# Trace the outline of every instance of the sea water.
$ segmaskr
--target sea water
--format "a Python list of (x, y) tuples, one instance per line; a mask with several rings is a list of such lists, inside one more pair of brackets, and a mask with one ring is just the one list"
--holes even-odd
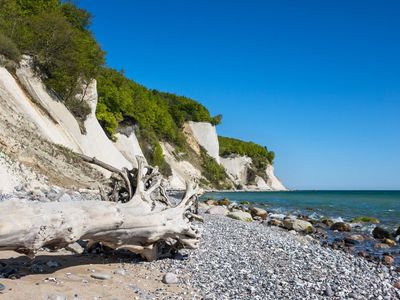
[(325, 217), (337, 220), (349, 221), (358, 216), (365, 216), (378, 218), (382, 226), (394, 231), (400, 224), (400, 191), (289, 191), (287, 192), (216, 192), (204, 194), (201, 198), (203, 200), (210, 198), (215, 199), (220, 199), (227, 198), (232, 201), (238, 203), (245, 201), (255, 204), (271, 212), (298, 215), (296, 214), (308, 215), (315, 219)]

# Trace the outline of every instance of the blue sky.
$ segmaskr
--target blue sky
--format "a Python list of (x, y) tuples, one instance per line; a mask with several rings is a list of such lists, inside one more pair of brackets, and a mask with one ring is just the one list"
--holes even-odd
[(287, 1), (247, 1), (204, 0), (200, 1), (166, 0), (127, 1), (82, 0), (77, 3), (95, 15), (92, 29), (107, 55), (107, 65), (117, 69), (124, 69), (127, 76), (148, 87), (184, 95), (199, 101), (209, 108), (212, 114), (224, 114), (223, 124), (218, 127), (219, 134), (257, 142), (276, 152), (276, 173), (290, 189), (400, 189), (400, 1), (341, 0), (329, 1)]

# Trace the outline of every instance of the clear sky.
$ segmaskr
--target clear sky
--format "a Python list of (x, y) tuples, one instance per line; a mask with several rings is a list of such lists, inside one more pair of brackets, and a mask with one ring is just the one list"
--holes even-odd
[(117, 69), (124, 69), (127, 76), (148, 87), (184, 95), (197, 100), (209, 108), (212, 114), (223, 114), (223, 124), (218, 127), (218, 134), (257, 142), (276, 152), (276, 173), (290, 189), (400, 189), (400, 1), (339, 0), (313, 1), (192, 0), (130, 0), (80, 0), (77, 4), (89, 10), (95, 16), (92, 28), (103, 49), (107, 52), (107, 65)]

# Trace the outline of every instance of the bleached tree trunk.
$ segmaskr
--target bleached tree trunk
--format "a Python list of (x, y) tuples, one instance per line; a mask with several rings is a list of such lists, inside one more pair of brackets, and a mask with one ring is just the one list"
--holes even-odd
[(163, 179), (157, 168), (145, 166), (143, 160), (138, 158), (138, 169), (129, 174), (137, 181), (132, 184), (134, 191), (133, 195), (128, 202), (88, 201), (60, 202), (37, 202), (18, 200), (7, 200), (0, 203), (0, 250), (13, 250), (33, 256), (37, 250), (43, 247), (56, 248), (61, 248), (80, 239), (103, 243), (105, 245), (114, 249), (126, 249), (141, 255), (148, 260), (154, 260), (161, 254), (160, 250), (166, 246), (176, 249), (185, 248), (193, 249), (198, 247), (200, 234), (196, 226), (191, 222), (198, 217), (189, 210), (200, 191), (188, 185), (186, 193), (181, 202), (175, 206), (167, 199), (163, 185)]

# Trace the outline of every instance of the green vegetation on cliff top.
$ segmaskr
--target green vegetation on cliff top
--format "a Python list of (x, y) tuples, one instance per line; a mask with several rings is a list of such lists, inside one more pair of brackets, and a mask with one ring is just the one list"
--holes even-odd
[(252, 142), (247, 142), (237, 139), (219, 136), (220, 154), (223, 157), (229, 156), (231, 154), (237, 154), (243, 156), (247, 156), (255, 160), (263, 159), (267, 161), (272, 164), (275, 157), (275, 153), (273, 151), (269, 151), (267, 148)]

